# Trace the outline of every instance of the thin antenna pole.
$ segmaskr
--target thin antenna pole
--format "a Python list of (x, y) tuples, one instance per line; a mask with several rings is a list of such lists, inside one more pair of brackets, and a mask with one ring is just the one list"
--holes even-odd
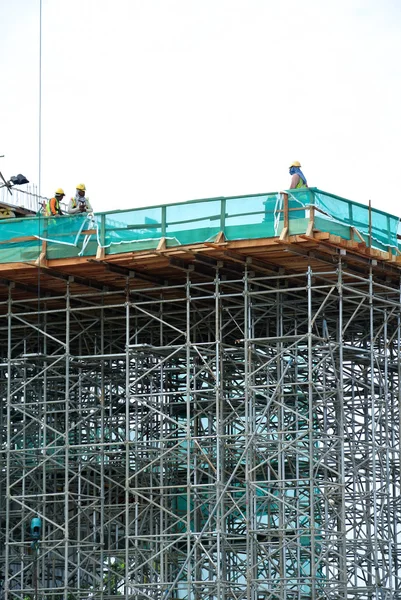
[(39, 121), (38, 125), (39, 129), (39, 136), (38, 159), (38, 180), (39, 196), (41, 191), (41, 135), (42, 131), (41, 116), (42, 92), (42, 0), (39, 0), (40, 10), (39, 21), (40, 19), (39, 28)]

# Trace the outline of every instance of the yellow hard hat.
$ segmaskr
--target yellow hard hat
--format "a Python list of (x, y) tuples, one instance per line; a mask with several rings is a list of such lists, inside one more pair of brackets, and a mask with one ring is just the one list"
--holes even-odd
[(293, 161), (291, 165), (289, 166), (292, 167), (301, 167), (301, 165), (299, 161)]
[(58, 188), (57, 190), (56, 188), (55, 195), (62, 195), (64, 196), (65, 194), (63, 189), (62, 188)]
[(76, 186), (76, 189), (82, 191), (86, 191), (86, 189), (85, 184), (81, 183)]

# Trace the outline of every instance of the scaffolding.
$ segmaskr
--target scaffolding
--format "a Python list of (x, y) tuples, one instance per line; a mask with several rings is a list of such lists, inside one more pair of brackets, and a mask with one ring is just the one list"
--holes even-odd
[[(114, 264), (120, 279), (111, 287), (49, 271), (57, 284), (50, 289), (37, 263), (26, 270), (38, 285), (2, 279), (0, 314), (1, 469), (0, 474), (0, 600), (74, 600), (126, 598), (141, 600), (275, 600), (400, 598), (400, 397), (401, 289), (398, 265), (340, 251), (305, 252), (305, 244), (287, 238), (256, 258), (223, 245), (209, 245), (202, 255), (186, 248), (180, 258), (169, 258), (169, 269), (176, 274), (165, 283), (152, 253), (142, 258), (148, 269), (139, 285), (133, 271)], [(148, 281), (151, 264), (161, 279)], [(250, 241), (247, 252), (254, 253), (258, 242)]]

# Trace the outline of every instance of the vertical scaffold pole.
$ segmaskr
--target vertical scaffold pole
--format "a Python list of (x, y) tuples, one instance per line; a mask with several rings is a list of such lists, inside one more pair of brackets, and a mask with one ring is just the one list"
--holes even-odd
[(310, 265), (308, 265), (307, 274), (307, 342), (308, 350), (307, 354), (308, 358), (308, 441), (309, 455), (308, 459), (309, 463), (309, 500), (310, 506), (309, 510), (310, 528), (310, 580), (311, 598), (316, 598), (316, 534), (315, 509), (315, 483), (314, 479), (315, 463), (314, 449), (315, 441), (313, 424), (314, 412), (313, 373), (313, 357), (312, 322), (313, 318), (312, 305), (312, 270)]
[(7, 414), (6, 459), (6, 502), (5, 545), (5, 587), (4, 585), (5, 600), (9, 600), (10, 596), (9, 577), (6, 575), (11, 572), (10, 566), (10, 539), (11, 511), (10, 502), (11, 466), (11, 390), (12, 374), (11, 370), (12, 358), (12, 287), (9, 283), (8, 290), (8, 298), (7, 331), (8, 335), (7, 346)]
[(70, 356), (70, 300), (70, 282), (67, 280), (66, 293), (66, 298), (65, 349), (65, 391), (64, 395), (65, 403), (65, 419), (64, 440), (65, 444), (64, 451), (64, 531), (65, 538), (64, 553), (64, 588), (63, 592), (64, 600), (68, 600), (69, 592), (68, 588), (69, 564), (69, 550), (70, 542), (69, 538), (70, 534), (69, 519), (69, 480), (70, 440), (69, 436), (70, 426), (70, 400), (69, 393), (70, 383), (69, 378)]
[[(338, 340), (339, 356), (337, 373), (338, 385), (336, 403), (336, 431), (338, 443), (337, 452), (337, 468), (339, 475), (339, 482), (340, 490), (336, 497), (339, 506), (338, 511), (337, 526), (339, 558), (339, 593), (340, 597), (347, 597), (346, 547), (345, 512), (345, 479), (344, 442), (345, 429), (344, 414), (344, 396), (343, 335), (343, 279), (342, 262), (340, 258), (338, 266)], [(336, 364), (332, 366), (336, 369)]]

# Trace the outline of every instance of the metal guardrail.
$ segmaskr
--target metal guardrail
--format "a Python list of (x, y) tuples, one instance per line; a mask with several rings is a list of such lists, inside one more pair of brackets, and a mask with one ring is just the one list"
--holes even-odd
[[(35, 185), (31, 186), (27, 185), (25, 190), (21, 190), (17, 188), (12, 188), (11, 195), (6, 187), (0, 188), (0, 202), (8, 205), (27, 209), (35, 213), (39, 211), (42, 205), (44, 198), (43, 196), (39, 196), (37, 188)], [(60, 205), (64, 213), (67, 209), (67, 204), (63, 202)]]
[(5, 187), (0, 189), (0, 202), (9, 205), (24, 208), (36, 212), (39, 210), (41, 203), (38, 193), (37, 186), (31, 186), (27, 185), (25, 190), (20, 190), (14, 187), (11, 192)]
[(369, 205), (364, 205), (315, 188), (233, 197), (221, 197), (197, 200), (187, 202), (152, 206), (121, 211), (112, 211), (97, 213), (100, 230), (101, 243), (114, 233), (119, 235), (116, 239), (129, 238), (123, 233), (148, 231), (154, 238), (157, 232), (162, 236), (179, 232), (203, 231), (206, 236), (208, 229), (230, 234), (236, 226), (235, 234), (244, 237), (250, 234), (251, 228), (263, 223), (274, 223), (274, 234), (283, 227), (283, 238), (291, 229), (291, 224), (298, 220), (308, 218), (307, 233), (311, 234), (315, 226), (315, 218), (320, 217), (319, 225), (331, 226), (333, 234), (341, 225), (350, 229), (350, 235), (358, 238), (360, 242), (379, 249), (393, 248), (398, 254), (398, 241), (397, 237), (399, 218)]
[[(340, 232), (349, 239), (356, 239), (370, 247), (400, 254), (397, 236), (399, 223), (399, 218), (378, 209), (342, 198), (315, 188), (304, 189), (244, 196), (210, 198), (170, 204), (96, 213), (95, 220), (97, 225), (99, 246), (105, 248), (122, 243), (141, 242), (163, 238), (174, 240), (184, 243), (211, 239), (220, 232), (232, 239), (266, 237), (277, 235), (284, 239), (291, 231), (298, 231), (300, 226), (305, 225), (307, 235), (311, 235), (315, 228), (334, 233)], [(10, 198), (14, 205), (29, 208), (36, 213), (38, 209), (38, 196), (14, 189), (11, 197), (6, 190), (0, 190), (4, 202), (11, 206)], [(64, 231), (67, 225), (62, 217), (56, 228)], [(29, 229), (28, 222), (23, 227)]]

